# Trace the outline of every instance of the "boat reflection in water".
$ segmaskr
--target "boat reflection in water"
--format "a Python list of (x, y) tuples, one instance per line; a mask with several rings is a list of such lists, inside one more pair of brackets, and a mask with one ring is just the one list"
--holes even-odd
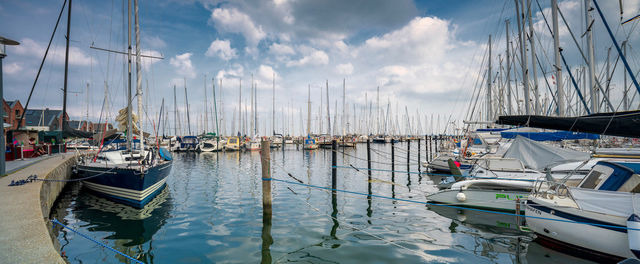
[(471, 209), (461, 209), (448, 206), (436, 205), (427, 205), (428, 209), (442, 216), (452, 220), (451, 225), (449, 227), (451, 233), (463, 233), (474, 237), (475, 246), (471, 246), (477, 254), (496, 260), (498, 260), (498, 253), (505, 253), (513, 256), (512, 262), (516, 263), (551, 263), (566, 262), (569, 258), (571, 263), (592, 263), (588, 261), (570, 256), (541, 246), (533, 241), (535, 235), (526, 228), (524, 216), (520, 217)]
[[(93, 233), (100, 232), (104, 232), (109, 235), (102, 237), (103, 241), (114, 248), (137, 259), (146, 263), (153, 263), (153, 237), (160, 228), (165, 224), (172, 206), (169, 188), (164, 188), (155, 198), (142, 208), (139, 209), (118, 203), (96, 196), (88, 192), (79, 192), (75, 206), (72, 206), (72, 211), (75, 218), (90, 225), (86, 229)], [(115, 256), (124, 262), (128, 261), (119, 255)], [(63, 245), (60, 250), (65, 250)], [(104, 252), (110, 252), (106, 248)]]

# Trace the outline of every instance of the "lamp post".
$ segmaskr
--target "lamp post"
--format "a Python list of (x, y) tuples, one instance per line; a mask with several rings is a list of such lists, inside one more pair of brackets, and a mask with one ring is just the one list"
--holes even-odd
[[(0, 48), (0, 99), (3, 99), (3, 81), (2, 62), (6, 55), (6, 45), (19, 45), (19, 42), (9, 39), (0, 36), (0, 44), (2, 48)], [(0, 176), (5, 176), (5, 157), (6, 151), (5, 142), (4, 119), (4, 108), (0, 106), (0, 115), (2, 118), (2, 133), (0, 133)]]

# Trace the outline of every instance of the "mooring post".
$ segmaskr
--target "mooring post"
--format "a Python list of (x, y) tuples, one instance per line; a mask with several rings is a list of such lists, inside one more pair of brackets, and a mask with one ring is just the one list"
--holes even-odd
[(429, 150), (429, 138), (425, 133), (425, 151), (426, 161), (428, 162), (430, 161)]
[(391, 170), (394, 171), (395, 169), (395, 152), (394, 145), (394, 141), (392, 138), (391, 143)]
[(410, 145), (411, 141), (409, 140), (407, 140), (407, 170), (409, 173), (410, 169)]
[(420, 174), (421, 170), (421, 158), (420, 151), (421, 153), (420, 146), (421, 148), (420, 141), (421, 139), (418, 136), (417, 141), (418, 157), (418, 171)]
[(437, 135), (435, 137), (435, 148), (434, 155), (438, 155), (438, 145), (440, 137), (441, 136)]
[(51, 156), (52, 155), (51, 150), (51, 144), (47, 144), (48, 148), (48, 155)]
[(370, 139), (367, 139), (366, 145), (367, 149), (367, 162), (368, 170), (369, 180), (370, 180), (372, 173), (371, 169), (372, 169), (371, 165), (371, 161), (370, 144)]
[(521, 206), (520, 199), (518, 196), (516, 199), (515, 211), (516, 217), (516, 223), (518, 226), (519, 228), (520, 224), (520, 214)]
[(270, 144), (269, 140), (261, 140), (261, 148), (260, 155), (261, 153), (262, 176), (263, 213), (271, 215), (272, 211), (271, 185), (271, 180), (270, 157)]
[(337, 167), (337, 141), (338, 140), (334, 139), (332, 141), (332, 189), (336, 189), (337, 187), (337, 183), (336, 178), (337, 170), (336, 165)]
[(24, 147), (22, 144), (20, 147), (21, 152), (20, 150), (21, 154), (20, 156), (21, 158), (19, 159), (24, 160)]

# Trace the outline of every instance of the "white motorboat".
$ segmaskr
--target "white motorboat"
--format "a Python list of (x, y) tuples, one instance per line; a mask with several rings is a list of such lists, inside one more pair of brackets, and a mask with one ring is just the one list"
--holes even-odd
[(589, 254), (595, 257), (603, 257), (609, 260), (613, 259), (638, 258), (640, 254), (640, 222), (639, 213), (640, 198), (637, 194), (640, 190), (640, 162), (636, 160), (611, 160), (599, 161), (576, 187), (572, 187), (565, 184), (557, 184), (551, 188), (536, 190), (527, 198), (526, 209), (527, 223), (530, 229), (536, 233), (541, 242), (547, 245), (552, 244), (556, 248), (562, 248), (583, 254)]

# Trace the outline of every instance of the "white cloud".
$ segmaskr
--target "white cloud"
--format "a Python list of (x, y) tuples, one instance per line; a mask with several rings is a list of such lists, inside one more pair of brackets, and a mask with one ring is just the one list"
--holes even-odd
[(230, 68), (223, 70), (218, 71), (216, 75), (216, 79), (233, 79), (242, 78), (244, 75), (244, 67), (239, 64), (235, 64), (230, 67)]
[[(21, 44), (15, 47), (14, 51), (16, 54), (39, 58), (43, 57), (46, 50), (44, 46), (37, 42), (29, 38), (25, 38), (20, 40)], [(87, 66), (91, 64), (92, 58), (84, 53), (85, 52), (77, 47), (71, 46), (69, 49), (69, 64), (79, 66)], [(49, 52), (47, 60), (53, 62), (57, 64), (64, 64), (65, 56), (65, 46), (59, 46), (49, 50)], [(94, 64), (96, 61), (94, 58), (93, 60)]]
[(236, 50), (232, 48), (231, 48), (229, 40), (221, 40), (217, 39), (211, 43), (207, 51), (206, 51), (205, 55), (210, 57), (217, 56), (222, 59), (226, 61), (227, 61), (236, 57)]
[(256, 26), (251, 17), (235, 8), (217, 8), (212, 11), (211, 19), (214, 25), (218, 30), (233, 33), (239, 33), (243, 35), (247, 42), (248, 46), (256, 47), (260, 41), (266, 37), (266, 35), (261, 26)]
[(341, 75), (349, 75), (353, 73), (354, 68), (352, 64), (351, 63), (348, 63), (344, 64), (340, 64), (336, 66), (336, 72)]
[(329, 60), (328, 54), (323, 51), (310, 48), (303, 48), (307, 50), (308, 50), (303, 57), (298, 60), (290, 61), (285, 64), (289, 67), (294, 66), (317, 65), (324, 65), (328, 64)]
[(285, 44), (273, 43), (269, 48), (269, 52), (276, 55), (294, 55), (295, 53), (294, 49), (292, 47)]
[(22, 71), (23, 67), (19, 64), (15, 62), (11, 63), (8, 63), (10, 64), (4, 66), (3, 71), (5, 73), (8, 75), (14, 75)]
[(161, 49), (166, 47), (167, 45), (165, 41), (158, 36), (149, 36), (145, 34), (143, 34), (142, 41), (143, 45), (155, 49)]
[[(161, 61), (160, 59), (151, 58), (145, 57), (141, 57), (141, 65), (144, 70), (149, 70), (152, 65), (157, 63)], [(162, 55), (159, 51), (153, 50), (141, 50), (141, 54), (143, 55), (157, 57), (162, 57)]]
[(194, 78), (196, 74), (190, 58), (192, 55), (192, 53), (186, 53), (178, 55), (170, 59), (170, 64), (176, 68), (176, 70), (177, 74), (187, 78)]

